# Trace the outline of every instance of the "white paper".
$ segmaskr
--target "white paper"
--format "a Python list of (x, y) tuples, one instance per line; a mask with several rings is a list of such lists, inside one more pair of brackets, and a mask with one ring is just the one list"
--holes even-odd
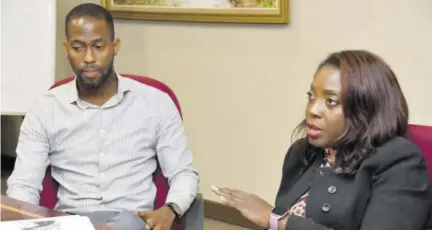
[(24, 220), (4, 221), (0, 222), (0, 231), (19, 230), (95, 230), (95, 229), (89, 218), (81, 216), (75, 215), (65, 216), (45, 218)]

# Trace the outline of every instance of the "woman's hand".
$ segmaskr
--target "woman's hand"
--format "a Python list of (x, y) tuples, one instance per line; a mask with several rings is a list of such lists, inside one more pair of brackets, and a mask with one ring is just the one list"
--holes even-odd
[(226, 188), (219, 188), (215, 186), (212, 186), (212, 190), (219, 196), (221, 201), (225, 204), (230, 206), (236, 209), (245, 217), (256, 224), (263, 228), (268, 229), (269, 225), (270, 214), (273, 207), (261, 198), (255, 195), (238, 190)]

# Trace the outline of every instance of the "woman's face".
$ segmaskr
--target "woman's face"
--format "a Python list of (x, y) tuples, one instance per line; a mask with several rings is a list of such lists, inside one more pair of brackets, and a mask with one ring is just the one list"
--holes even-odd
[(340, 139), (345, 129), (344, 120), (343, 107), (341, 103), (341, 98), (342, 88), (340, 72), (336, 67), (329, 65), (325, 65), (316, 73), (308, 93), (308, 102), (306, 112), (307, 134), (308, 139), (311, 145), (321, 148), (330, 148)]

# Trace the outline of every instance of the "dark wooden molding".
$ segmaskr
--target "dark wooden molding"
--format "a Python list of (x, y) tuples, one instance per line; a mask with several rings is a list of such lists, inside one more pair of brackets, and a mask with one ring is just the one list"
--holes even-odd
[(241, 215), (239, 211), (221, 203), (205, 199), (204, 200), (204, 215), (207, 219), (208, 218), (239, 226), (246, 228), (253, 229), (258, 229), (262, 230), (263, 229), (247, 219)]

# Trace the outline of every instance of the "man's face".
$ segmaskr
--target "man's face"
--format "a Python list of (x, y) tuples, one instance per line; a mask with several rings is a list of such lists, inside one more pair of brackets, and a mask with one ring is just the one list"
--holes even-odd
[(67, 26), (67, 40), (63, 43), (68, 56), (69, 61), (77, 77), (77, 81), (84, 87), (90, 89), (96, 89), (106, 81), (113, 70), (113, 65), (114, 57), (117, 53), (119, 49), (119, 40), (110, 38), (110, 29), (104, 20), (97, 19), (89, 17), (79, 17), (71, 20)]

